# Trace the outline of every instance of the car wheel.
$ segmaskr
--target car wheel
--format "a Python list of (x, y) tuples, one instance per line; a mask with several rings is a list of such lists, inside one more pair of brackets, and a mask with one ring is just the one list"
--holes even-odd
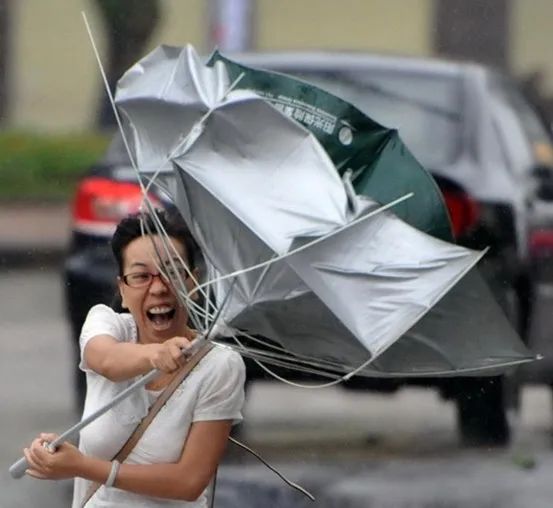
[(508, 422), (504, 397), (504, 379), (500, 377), (478, 378), (463, 379), (462, 388), (456, 396), (458, 428), (461, 442), (463, 446), (491, 447), (504, 446), (508, 444), (510, 439), (510, 431)]
[(535, 299), (535, 288), (530, 276), (524, 275), (519, 277), (515, 284), (516, 302), (516, 317), (515, 326), (521, 338), (525, 344), (529, 344), (529, 337), (532, 321)]

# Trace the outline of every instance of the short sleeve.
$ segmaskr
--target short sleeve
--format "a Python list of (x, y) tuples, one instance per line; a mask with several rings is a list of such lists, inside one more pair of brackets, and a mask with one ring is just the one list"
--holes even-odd
[(215, 353), (213, 360), (209, 364), (208, 375), (202, 379), (197, 402), (193, 415), (192, 421), (227, 420), (232, 420), (234, 424), (239, 423), (242, 419), (242, 410), (244, 403), (245, 366), (241, 356), (237, 352), (225, 350), (214, 350), (210, 355)]
[(84, 351), (86, 346), (91, 339), (100, 335), (108, 335), (121, 342), (133, 340), (129, 332), (129, 328), (122, 316), (106, 305), (100, 304), (92, 307), (89, 312), (86, 318), (82, 328), (79, 341), (80, 345), (81, 361), (78, 367), (85, 372), (89, 370), (84, 359)]

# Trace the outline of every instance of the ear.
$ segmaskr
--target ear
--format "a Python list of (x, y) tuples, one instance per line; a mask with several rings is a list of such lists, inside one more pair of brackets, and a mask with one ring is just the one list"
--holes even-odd
[(117, 278), (118, 290), (121, 297), (121, 307), (124, 309), (128, 309), (128, 308), (125, 302), (125, 285), (121, 277), (119, 275)]

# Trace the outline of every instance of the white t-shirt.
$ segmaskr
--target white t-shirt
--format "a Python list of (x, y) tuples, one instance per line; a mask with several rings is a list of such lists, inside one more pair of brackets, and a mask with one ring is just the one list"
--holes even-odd
[[(242, 418), (241, 411), (244, 401), (245, 368), (241, 355), (227, 348), (216, 346), (197, 365), (158, 413), (124, 463), (133, 464), (173, 463), (178, 461), (191, 424), (198, 421), (221, 420), (232, 420), (237, 424)], [(80, 368), (86, 373), (87, 389), (83, 418), (102, 407), (137, 379), (115, 383), (89, 369), (84, 359), (84, 349), (89, 341), (99, 335), (109, 335), (122, 342), (137, 342), (137, 332), (135, 322), (130, 314), (119, 314), (104, 305), (96, 305), (90, 310), (82, 329), (80, 340), (81, 354)], [(80, 434), (79, 448), (83, 453), (103, 459), (110, 460), (121, 448), (142, 418), (146, 415), (157, 394), (142, 388), (84, 428)], [(207, 497), (205, 492), (194, 502), (170, 500), (139, 495), (115, 488), (101, 486), (85, 508), (167, 507), (192, 508), (203, 508), (207, 506)], [(90, 482), (80, 478), (75, 478), (72, 508), (79, 508)]]

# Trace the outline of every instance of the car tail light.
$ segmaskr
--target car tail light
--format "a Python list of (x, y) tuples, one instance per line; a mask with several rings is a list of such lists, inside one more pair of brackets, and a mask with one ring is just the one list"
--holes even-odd
[(463, 191), (449, 189), (443, 191), (445, 202), (449, 212), (454, 236), (458, 238), (470, 232), (478, 222), (480, 214), (478, 203)]
[[(73, 212), (74, 230), (81, 232), (103, 236), (111, 236), (118, 222), (127, 215), (138, 212), (143, 201), (143, 194), (139, 184), (128, 182), (119, 182), (100, 177), (91, 177), (83, 180), (78, 187), (73, 205)], [(150, 195), (150, 199), (157, 208), (162, 206), (159, 200)]]
[(539, 229), (531, 233), (529, 242), (530, 246), (530, 251), (533, 257), (549, 257), (553, 255), (553, 231), (548, 229)]

